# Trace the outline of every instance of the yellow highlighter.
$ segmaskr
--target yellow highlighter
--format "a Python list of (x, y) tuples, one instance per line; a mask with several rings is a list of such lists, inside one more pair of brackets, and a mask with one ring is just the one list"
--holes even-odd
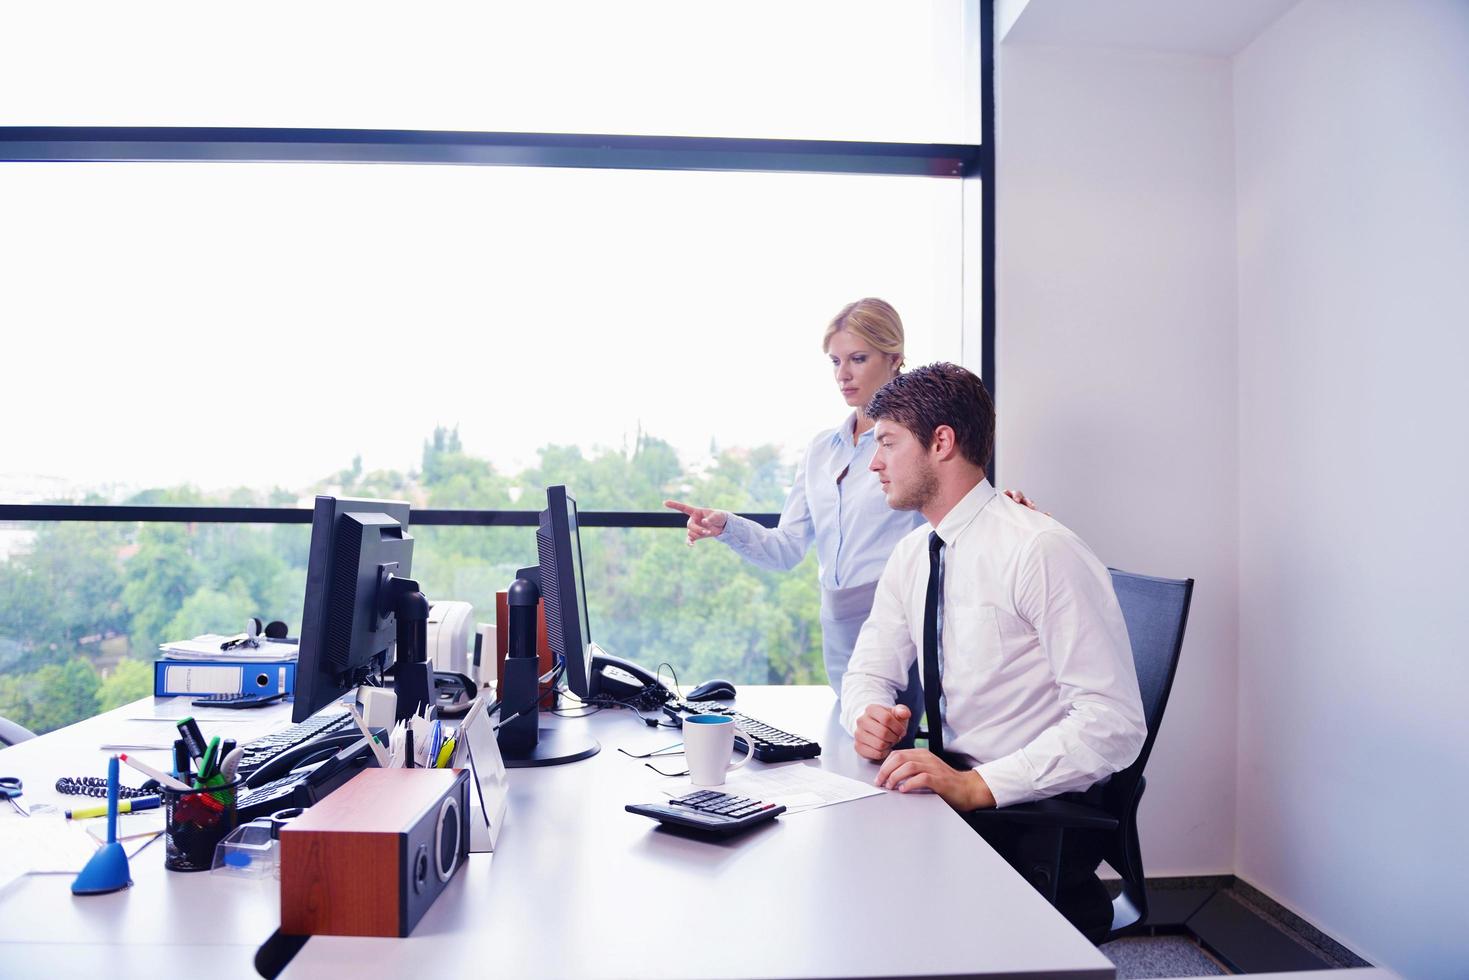
[(453, 757), (456, 743), (456, 737), (450, 737), (444, 741), (436, 758), (434, 764), (434, 768), (446, 768)]
[[(137, 812), (160, 807), (161, 798), (155, 795), (122, 800), (118, 804), (118, 813)], [(65, 818), (71, 820), (92, 818), (106, 816), (108, 811), (107, 804), (87, 808), (69, 809), (65, 811)]]

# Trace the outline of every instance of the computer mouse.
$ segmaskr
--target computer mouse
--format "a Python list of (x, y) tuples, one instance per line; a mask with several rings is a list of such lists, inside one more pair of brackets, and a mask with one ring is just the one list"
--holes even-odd
[(702, 683), (690, 691), (688, 699), (693, 701), (708, 700), (727, 700), (734, 699), (736, 695), (735, 687), (732, 682), (721, 679), (712, 679)]

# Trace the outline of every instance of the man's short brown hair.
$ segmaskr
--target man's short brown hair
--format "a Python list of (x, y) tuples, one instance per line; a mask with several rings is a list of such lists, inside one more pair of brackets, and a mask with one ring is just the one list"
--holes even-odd
[(894, 378), (879, 389), (867, 405), (864, 413), (873, 420), (889, 420), (908, 430), (926, 447), (931, 446), (936, 428), (946, 424), (954, 431), (956, 444), (960, 452), (969, 462), (988, 469), (994, 442), (994, 412), (991, 397), (980, 378), (965, 368), (951, 363), (941, 362), (917, 368)]

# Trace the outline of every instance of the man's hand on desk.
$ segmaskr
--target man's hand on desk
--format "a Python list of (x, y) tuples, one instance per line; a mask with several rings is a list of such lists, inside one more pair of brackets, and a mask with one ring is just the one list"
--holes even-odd
[(906, 793), (918, 790), (929, 790), (940, 796), (956, 811), (963, 812), (996, 806), (994, 797), (979, 772), (972, 770), (956, 770), (926, 749), (907, 749), (889, 753), (881, 768), (875, 782), (877, 786)]
[(881, 761), (887, 758), (894, 745), (906, 735), (912, 711), (906, 706), (887, 707), (877, 704), (870, 704), (858, 718), (855, 725), (854, 746), (859, 755), (873, 761)]

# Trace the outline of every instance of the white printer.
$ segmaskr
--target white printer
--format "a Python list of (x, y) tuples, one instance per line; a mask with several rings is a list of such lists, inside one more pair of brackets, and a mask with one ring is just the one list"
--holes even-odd
[(431, 601), (427, 626), (427, 658), (436, 670), (457, 672), (472, 677), (470, 660), (471, 636), (473, 629), (473, 608), (471, 604), (463, 601)]

